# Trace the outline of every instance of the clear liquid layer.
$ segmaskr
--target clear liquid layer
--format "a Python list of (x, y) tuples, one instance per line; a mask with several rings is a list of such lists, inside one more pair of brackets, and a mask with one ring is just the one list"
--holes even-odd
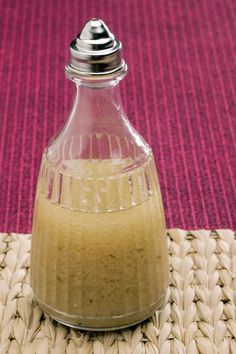
[[(34, 292), (42, 307), (55, 318), (68, 324), (86, 328), (119, 328), (140, 321), (148, 316), (162, 304), (169, 278), (168, 258), (163, 210), (153, 159), (151, 154), (145, 165), (133, 171), (116, 175), (108, 174), (115, 169), (113, 160), (87, 161), (89, 160), (69, 162), (90, 172), (89, 183), (87, 178), (62, 175), (58, 183), (59, 171), (55, 171), (53, 180), (57, 185), (51, 185), (47, 173), (41, 171), (37, 192), (33, 227), (31, 269), (31, 281)], [(49, 169), (48, 161), (44, 160), (41, 167)]]

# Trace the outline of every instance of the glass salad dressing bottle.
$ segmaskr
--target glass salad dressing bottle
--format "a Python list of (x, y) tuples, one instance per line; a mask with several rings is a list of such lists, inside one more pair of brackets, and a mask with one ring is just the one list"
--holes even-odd
[(67, 77), (76, 84), (76, 94), (72, 110), (65, 125), (51, 142), (43, 154), (37, 188), (33, 222), (31, 264), (31, 284), (36, 298), (41, 308), (59, 322), (74, 327), (96, 330), (119, 329), (139, 322), (149, 317), (156, 310), (162, 307), (169, 281), (169, 271), (166, 233), (162, 202), (153, 154), (150, 147), (131, 125), (124, 112), (119, 91), (119, 81), (126, 75), (127, 67), (121, 56), (121, 44), (108, 29), (102, 20), (94, 18), (87, 22), (82, 31), (70, 45), (70, 60), (65, 70)]

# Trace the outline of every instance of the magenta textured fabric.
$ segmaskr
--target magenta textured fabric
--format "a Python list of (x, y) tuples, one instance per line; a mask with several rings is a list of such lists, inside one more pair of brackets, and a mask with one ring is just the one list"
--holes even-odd
[(125, 108), (131, 121), (151, 145), (155, 155), (164, 202), (167, 226), (185, 228), (236, 228), (236, 19), (236, 0), (197, 0), (162, 1), (152, 0), (43, 0), (37, 1), (1, 0), (0, 11), (0, 49), (1, 53), (0, 70), (1, 83), (0, 106), (0, 231), (30, 232), (36, 181), (42, 152), (51, 137), (66, 119), (72, 102), (73, 84), (64, 77), (64, 66), (67, 61), (69, 43), (77, 34), (87, 19), (97, 17), (102, 18), (123, 43), (124, 55), (129, 67), (129, 74), (121, 85)]

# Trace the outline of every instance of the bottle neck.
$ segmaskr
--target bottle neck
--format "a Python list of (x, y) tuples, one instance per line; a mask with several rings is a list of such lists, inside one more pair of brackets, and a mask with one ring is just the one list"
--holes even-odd
[(77, 123), (81, 123), (92, 125), (92, 127), (97, 128), (104, 125), (107, 122), (111, 122), (120, 118), (123, 114), (123, 107), (121, 99), (119, 83), (113, 80), (105, 83), (89, 83), (81, 81), (80, 83), (76, 83), (76, 94), (73, 107), (71, 114), (71, 118), (77, 120)]

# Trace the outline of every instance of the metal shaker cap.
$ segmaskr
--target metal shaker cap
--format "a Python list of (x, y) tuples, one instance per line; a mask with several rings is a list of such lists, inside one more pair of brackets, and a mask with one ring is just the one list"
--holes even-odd
[(97, 18), (91, 18), (85, 25), (81, 32), (76, 39), (71, 42), (70, 49), (70, 58), (68, 63), (65, 68), (66, 75), (70, 78), (101, 78), (118, 74), (125, 73), (127, 70), (127, 66), (122, 58), (121, 53), (122, 44), (109, 30), (105, 23), (101, 20)]

